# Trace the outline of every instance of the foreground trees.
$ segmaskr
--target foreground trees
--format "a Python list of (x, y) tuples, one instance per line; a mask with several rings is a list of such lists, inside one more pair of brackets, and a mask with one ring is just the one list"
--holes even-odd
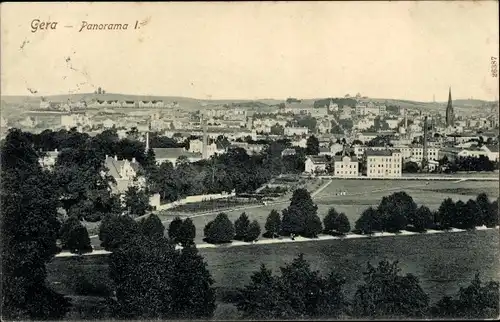
[(215, 307), (215, 291), (212, 286), (213, 281), (201, 256), (199, 256), (195, 247), (186, 247), (180, 251), (176, 251), (173, 246), (164, 238), (150, 238), (144, 235), (138, 235), (123, 244), (110, 255), (110, 275), (116, 287), (116, 300), (114, 308), (114, 315), (119, 318), (134, 319), (196, 319), (212, 317)]
[(367, 270), (364, 274), (364, 283), (358, 287), (353, 300), (352, 307), (352, 312), (354, 316), (373, 319), (376, 318), (395, 318), (422, 317), (426, 315), (429, 303), (429, 299), (419, 284), (418, 278), (411, 274), (401, 275), (397, 262), (381, 261), (377, 267), (368, 264)]
[(38, 156), (25, 134), (18, 130), (10, 130), (1, 147), (1, 182), (0, 197), (2, 217), (1, 236), (2, 280), (2, 318), (10, 320), (14, 319), (25, 320), (59, 319), (63, 317), (69, 309), (70, 302), (66, 298), (49, 288), (46, 281), (46, 264), (50, 261), (57, 251), (56, 243), (59, 227), (56, 208), (58, 203), (48, 174), (42, 170), (38, 160)]
[(470, 285), (466, 287), (461, 287), (455, 297), (445, 296), (434, 305), (431, 310), (433, 316), (445, 318), (489, 319), (498, 317), (499, 313), (499, 305), (500, 301), (499, 296), (499, 282), (491, 281), (483, 285), (479, 277), (479, 274), (476, 274)]
[(281, 276), (273, 276), (271, 271), (262, 265), (259, 271), (254, 273), (251, 278), (251, 282), (243, 289), (237, 303), (238, 310), (242, 312), (244, 318), (257, 319), (276, 319), (319, 318), (323, 317), (334, 318), (339, 316), (344, 311), (347, 302), (343, 293), (344, 279), (333, 273), (325, 277), (321, 276), (318, 271), (312, 270), (301, 253), (295, 260), (281, 268)]

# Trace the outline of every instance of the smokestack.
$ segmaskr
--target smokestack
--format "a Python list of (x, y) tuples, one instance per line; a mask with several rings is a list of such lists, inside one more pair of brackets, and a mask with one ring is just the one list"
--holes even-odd
[(408, 109), (404, 108), (404, 126), (406, 131), (408, 126), (407, 119), (407, 110)]
[(203, 113), (201, 116), (201, 124), (203, 131), (202, 153), (202, 157), (203, 159), (207, 159), (207, 147), (208, 141), (207, 132), (206, 121), (203, 117)]
[(422, 168), (424, 168), (427, 164), (427, 149), (428, 123), (427, 119), (428, 120), (427, 116), (425, 116), (424, 121), (424, 127), (423, 146), (423, 151)]

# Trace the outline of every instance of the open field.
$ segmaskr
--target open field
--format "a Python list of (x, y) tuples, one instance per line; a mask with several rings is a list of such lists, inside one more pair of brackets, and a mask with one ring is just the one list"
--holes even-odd
[[(334, 207), (339, 211), (345, 213), (353, 226), (355, 222), (363, 211), (370, 206), (377, 206), (383, 197), (398, 191), (406, 191), (415, 201), (419, 205), (426, 205), (432, 210), (437, 209), (443, 200), (449, 197), (455, 201), (460, 200), (466, 201), (471, 198), (475, 198), (479, 193), (484, 192), (492, 199), (498, 197), (499, 193), (498, 181), (465, 181), (457, 183), (446, 181), (431, 181), (427, 186), (425, 181), (375, 180), (362, 180), (335, 179), (330, 185), (315, 196), (314, 200), (318, 207), (318, 214), (321, 219), (326, 215), (329, 208)], [(244, 210), (251, 220), (257, 220), (263, 229), (268, 215), (273, 208), (280, 211), (288, 206), (288, 202), (279, 204), (226, 212), (229, 218), (234, 222)], [(196, 242), (201, 242), (203, 238), (203, 228), (207, 223), (215, 218), (217, 214), (198, 216), (192, 218), (197, 230)], [(161, 218), (167, 227), (173, 218), (170, 216)], [(346, 191), (348, 195), (338, 196), (334, 195), (340, 191)], [(315, 184), (315, 189), (309, 189), (312, 193), (319, 185)], [(186, 216), (191, 215), (186, 212)]]
[[(312, 241), (307, 242), (257, 245), (241, 247), (199, 249), (201, 254), (205, 259), (218, 289), (219, 306), (216, 312), (216, 319), (233, 319), (238, 317), (238, 313), (233, 305), (227, 299), (234, 290), (243, 286), (248, 282), (251, 274), (263, 263), (277, 272), (279, 267), (290, 261), (300, 253), (304, 253), (311, 266), (325, 274), (332, 270), (339, 271), (346, 279), (346, 292), (351, 296), (360, 282), (367, 262), (376, 263), (382, 259), (399, 260), (403, 273), (413, 273), (419, 278), (424, 289), (434, 302), (443, 296), (455, 294), (459, 287), (468, 284), (476, 272), (480, 272), (482, 280), (500, 280), (498, 244), (500, 240), (499, 230), (495, 229), (478, 231), (376, 238)], [(92, 303), (96, 303), (99, 292), (106, 294), (105, 285), (110, 285), (106, 256), (88, 256), (80, 259), (75, 257), (56, 258), (48, 265), (49, 283), (58, 290), (66, 294), (79, 295), (76, 299), (79, 304), (77, 310), (87, 312), (82, 302), (86, 298)], [(81, 295), (81, 289), (76, 289), (74, 274), (82, 277), (97, 287), (86, 287), (87, 293)]]

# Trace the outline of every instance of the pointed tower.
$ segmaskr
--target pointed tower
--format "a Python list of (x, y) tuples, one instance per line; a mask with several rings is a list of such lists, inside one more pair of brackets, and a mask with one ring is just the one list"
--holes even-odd
[(447, 127), (452, 126), (454, 126), (454, 113), (452, 104), (451, 87), (449, 89), (449, 95), (448, 102), (446, 110), (446, 125)]

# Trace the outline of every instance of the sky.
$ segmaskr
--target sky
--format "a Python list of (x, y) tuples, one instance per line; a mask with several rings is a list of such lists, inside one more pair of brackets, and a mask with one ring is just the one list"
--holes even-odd
[[(133, 3), (1, 3), (1, 95), (45, 95), (92, 92), (99, 86), (112, 93), (192, 97), (202, 99), (312, 98), (335, 97), (358, 93), (375, 98), (392, 98), (425, 101), (446, 101), (450, 85), (454, 98), (498, 99), (498, 78), (491, 77), (492, 56), (499, 58), (498, 1), (455, 2), (305, 2)], [(127, 30), (80, 30), (84, 20), (89, 24), (128, 24)], [(58, 23), (55, 29), (31, 31), (33, 19)], [(137, 20), (140, 24), (140, 29), (133, 29)]]

